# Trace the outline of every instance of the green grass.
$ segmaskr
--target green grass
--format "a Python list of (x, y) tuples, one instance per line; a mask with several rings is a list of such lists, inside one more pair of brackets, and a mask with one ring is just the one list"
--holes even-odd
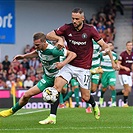
[[(101, 112), (101, 118), (98, 120), (95, 119), (93, 114), (89, 114), (85, 113), (85, 108), (72, 108), (58, 109), (57, 123), (54, 125), (41, 125), (37, 122), (39, 121), (46, 118), (49, 114), (49, 110), (43, 109), (39, 110), (35, 109), (28, 110), (22, 109), (15, 114), (15, 115), (5, 118), (0, 118), (0, 133), (132, 133), (133, 131), (133, 107), (125, 108), (119, 107), (109, 108), (111, 107), (106, 107), (104, 108), (100, 108)], [(27, 112), (31, 112), (32, 113), (25, 114), (23, 114)], [(36, 112), (36, 111), (40, 111), (41, 112)]]

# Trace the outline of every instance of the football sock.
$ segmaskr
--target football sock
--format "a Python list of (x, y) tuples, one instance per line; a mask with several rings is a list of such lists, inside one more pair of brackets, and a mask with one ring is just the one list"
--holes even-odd
[(89, 101), (86, 102), (89, 103), (93, 106), (91, 107), (95, 107), (96, 104), (94, 99), (92, 95), (90, 95), (90, 97)]
[(86, 103), (86, 108), (90, 107), (89, 106), (89, 103)]
[(77, 89), (74, 89), (75, 99), (76, 103), (76, 107), (79, 106), (79, 88), (75, 88)]
[(59, 99), (58, 97), (57, 101), (52, 104), (51, 103), (51, 107), (50, 114), (52, 114), (56, 115), (58, 106), (59, 104)]
[(23, 107), (24, 106), (20, 106), (18, 101), (12, 108), (12, 109), (14, 113)]
[(117, 92), (116, 95), (123, 95), (122, 89), (121, 91)]
[(111, 93), (112, 103), (116, 102), (116, 90), (112, 90)]
[(59, 103), (61, 104), (65, 103), (63, 101), (63, 94), (61, 92), (59, 98)]
[(65, 96), (63, 100), (64, 102), (68, 100), (69, 98), (70, 97), (71, 97), (74, 92), (73, 92), (70, 90), (66, 96)]
[(127, 104), (128, 102), (128, 96), (124, 96), (124, 104)]
[(101, 98), (103, 98), (103, 96), (105, 92), (105, 90), (104, 92), (101, 88)]

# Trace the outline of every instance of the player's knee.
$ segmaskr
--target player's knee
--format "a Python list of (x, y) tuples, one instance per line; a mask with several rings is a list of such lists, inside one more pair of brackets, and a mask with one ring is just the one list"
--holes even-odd
[(23, 99), (28, 99), (32, 97), (32, 95), (26, 92), (25, 92), (23, 96)]
[(62, 90), (62, 88), (60, 86), (56, 85), (52, 86), (59, 92), (63, 91)]
[(86, 94), (82, 95), (82, 99), (85, 101), (89, 101), (90, 97), (90, 95), (84, 95)]

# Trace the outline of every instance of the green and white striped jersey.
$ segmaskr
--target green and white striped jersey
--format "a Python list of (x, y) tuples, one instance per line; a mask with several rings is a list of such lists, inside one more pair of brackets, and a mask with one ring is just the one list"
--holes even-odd
[(100, 52), (101, 48), (99, 44), (97, 44), (93, 39), (93, 52), (92, 61), (92, 65), (91, 69), (93, 69), (100, 66)]
[(55, 77), (55, 76), (58, 72), (59, 71), (56, 67), (56, 62), (60, 62), (60, 56), (66, 56), (67, 54), (67, 50), (64, 48), (60, 50), (55, 46), (47, 42), (48, 44), (47, 48), (45, 49), (47, 50), (42, 51), (41, 49), (40, 51), (38, 50), (37, 49), (38, 55), (42, 64), (43, 70), (44, 70), (44, 74), (45, 74), (50, 77)]
[[(101, 62), (101, 66), (104, 72), (105, 71), (110, 71), (108, 72), (112, 71), (116, 71), (112, 68), (112, 65), (109, 55), (105, 55), (104, 57), (102, 51), (100, 54)], [(118, 59), (118, 57), (116, 53), (112, 51), (113, 59), (115, 61), (119, 60)]]

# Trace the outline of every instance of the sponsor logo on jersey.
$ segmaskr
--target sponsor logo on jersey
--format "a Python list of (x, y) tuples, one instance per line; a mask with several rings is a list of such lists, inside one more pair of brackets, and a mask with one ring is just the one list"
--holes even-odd
[(86, 40), (85, 42), (81, 42), (73, 40), (69, 40), (69, 42), (75, 45), (86, 45)]

